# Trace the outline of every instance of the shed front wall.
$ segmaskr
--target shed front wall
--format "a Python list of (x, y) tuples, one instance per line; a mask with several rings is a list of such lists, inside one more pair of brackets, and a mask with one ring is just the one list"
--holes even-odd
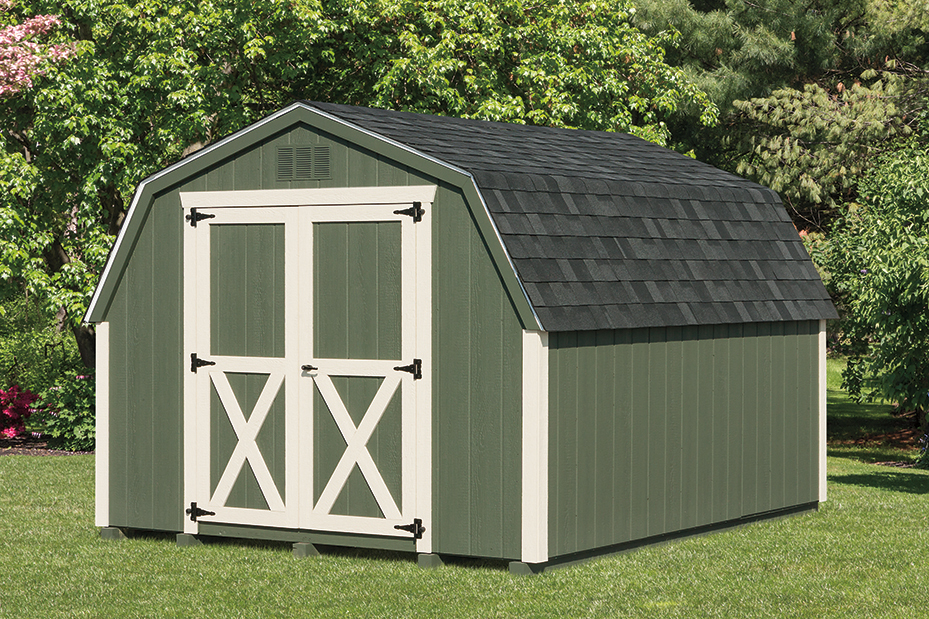
[[(183, 217), (178, 192), (438, 184), (433, 215), (433, 505), (433, 552), (507, 558), (520, 557), (521, 324), (494, 264), (486, 240), (477, 229), (471, 209), (483, 206), (469, 204), (460, 190), (335, 137), (300, 125), (241, 152), (206, 172), (180, 181), (173, 188), (150, 199), (143, 227), (104, 318), (109, 324), (109, 526), (170, 531), (183, 531), (183, 379), (189, 352), (183, 349)], [(316, 181), (277, 181), (277, 148), (283, 145), (329, 145), (331, 154), (331, 179)]]
[(549, 556), (556, 557), (639, 540), (815, 502), (819, 500), (819, 325), (818, 321), (549, 334)]

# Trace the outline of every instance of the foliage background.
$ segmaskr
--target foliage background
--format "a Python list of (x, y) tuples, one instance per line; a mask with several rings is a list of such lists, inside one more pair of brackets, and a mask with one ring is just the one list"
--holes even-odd
[[(896, 176), (924, 173), (907, 158), (926, 147), (929, 86), (929, 3), (898, 0), (622, 0), (612, 3), (511, 0), (175, 0), (0, 0), (0, 70), (19, 57), (31, 73), (13, 89), (0, 90), (0, 297), (25, 297), (46, 318), (49, 334), (38, 335), (31, 349), (13, 336), (0, 343), (0, 370), (16, 367), (9, 355), (32, 362), (26, 378), (38, 392), (73, 369), (74, 352), (88, 368), (95, 362), (93, 328), (79, 322), (140, 179), (299, 98), (512, 122), (630, 132), (759, 181), (779, 191), (847, 319), (837, 326), (853, 357), (848, 377), (851, 386), (871, 371), (877, 380), (862, 391), (924, 410), (925, 374), (929, 368), (922, 324), (914, 308), (882, 303), (899, 292), (902, 267), (927, 255), (918, 242), (926, 200), (879, 215), (871, 197), (893, 188)], [(53, 372), (39, 353), (64, 328), (74, 341)], [(909, 274), (907, 298), (916, 303), (929, 283), (921, 266)], [(886, 262), (888, 277), (878, 278), (852, 266), (868, 259)], [(50, 14), (26, 39), (15, 37), (33, 18)], [(893, 351), (898, 365), (877, 362), (882, 351)], [(896, 156), (899, 174), (885, 167)]]

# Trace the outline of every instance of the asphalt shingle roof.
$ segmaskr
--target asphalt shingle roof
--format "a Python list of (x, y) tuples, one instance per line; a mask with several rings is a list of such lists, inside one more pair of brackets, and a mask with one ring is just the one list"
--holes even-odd
[(474, 179), (542, 326), (549, 331), (561, 331), (710, 324), (834, 319), (836, 311), (777, 194), (765, 187), (627, 134), (560, 129), (459, 119), (322, 103), (308, 103), (322, 111), (470, 173)]

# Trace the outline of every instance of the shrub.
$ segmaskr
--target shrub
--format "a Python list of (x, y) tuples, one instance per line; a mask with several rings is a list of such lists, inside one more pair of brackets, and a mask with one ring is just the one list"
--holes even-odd
[(25, 294), (14, 292), (0, 300), (0, 385), (19, 385), (36, 393), (41, 393), (60, 381), (62, 377), (83, 367), (73, 336), (68, 328), (60, 329), (56, 316), (44, 310)]
[(929, 151), (915, 145), (885, 157), (876, 168), (858, 183), (863, 203), (851, 210), (834, 228), (824, 259), (829, 276), (827, 283), (843, 314), (839, 352), (848, 354), (849, 362), (843, 374), (843, 385), (854, 397), (879, 399), (897, 403), (903, 411), (914, 410), (926, 433), (926, 413), (929, 408)]
[(15, 438), (25, 433), (25, 421), (30, 415), (32, 411), (31, 406), (39, 397), (26, 389), (20, 389), (18, 385), (16, 385), (5, 391), (0, 388), (0, 437), (7, 438)]
[(89, 451), (95, 448), (95, 398), (94, 379), (92, 375), (73, 374), (59, 384), (50, 388), (42, 394), (43, 405), (37, 408), (36, 416), (42, 435), (48, 439), (49, 446), (74, 451)]

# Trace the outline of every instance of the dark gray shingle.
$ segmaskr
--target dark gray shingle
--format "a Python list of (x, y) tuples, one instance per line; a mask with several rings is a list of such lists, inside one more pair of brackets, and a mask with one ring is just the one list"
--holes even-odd
[(329, 104), (309, 103), (323, 111), (472, 174), (542, 326), (549, 332), (687, 325), (812, 320), (836, 317), (835, 310), (776, 192), (729, 173), (626, 134), (548, 128), (394, 112)]

